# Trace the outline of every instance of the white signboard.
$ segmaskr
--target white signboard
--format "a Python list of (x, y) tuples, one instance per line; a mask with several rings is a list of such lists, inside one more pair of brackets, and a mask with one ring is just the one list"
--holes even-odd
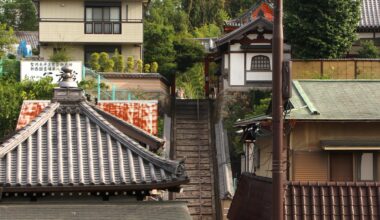
[(53, 78), (53, 83), (58, 83), (60, 79), (59, 75), (62, 67), (66, 65), (70, 66), (73, 70), (76, 76), (75, 75), (75, 80), (78, 84), (82, 79), (82, 62), (80, 61), (58, 62), (59, 63), (47, 61), (21, 61), (21, 80), (29, 79), (32, 80), (36, 81), (44, 77), (49, 76)]

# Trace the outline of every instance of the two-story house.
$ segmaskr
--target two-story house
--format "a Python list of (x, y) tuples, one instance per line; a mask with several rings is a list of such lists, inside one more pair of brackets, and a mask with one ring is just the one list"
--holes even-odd
[(117, 49), (125, 57), (132, 56), (136, 59), (142, 59), (143, 29), (143, 15), (144, 5), (149, 1), (145, 0), (123, 0), (101, 1), (71, 0), (38, 0), (39, 28), (40, 56), (47, 60), (53, 54), (63, 48), (67, 50), (71, 59), (87, 62), (93, 52), (105, 52), (112, 54)]

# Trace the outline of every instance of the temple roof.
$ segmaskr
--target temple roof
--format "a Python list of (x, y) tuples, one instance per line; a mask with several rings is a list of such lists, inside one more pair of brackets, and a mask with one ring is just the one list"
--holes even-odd
[(380, 14), (380, 0), (362, 0), (361, 3), (361, 19), (359, 25), (359, 31), (364, 31), (377, 30), (377, 32), (380, 28), (380, 18), (379, 20)]
[(162, 158), (151, 152), (114, 126), (100, 114), (95, 108), (85, 101), (82, 90), (77, 88), (56, 88), (53, 100), (31, 123), (21, 129), (12, 137), (0, 145), (0, 189), (4, 192), (22, 192), (26, 190), (36, 192), (68, 188), (68, 190), (80, 189), (86, 187), (96, 190), (100, 188), (109, 187), (132, 190), (169, 189), (177, 189), (182, 184), (188, 182), (183, 163)]

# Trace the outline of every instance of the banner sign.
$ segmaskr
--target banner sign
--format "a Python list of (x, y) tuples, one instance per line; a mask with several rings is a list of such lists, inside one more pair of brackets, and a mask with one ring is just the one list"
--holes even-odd
[(21, 80), (23, 80), (28, 79), (36, 81), (44, 77), (49, 76), (53, 78), (53, 83), (58, 83), (60, 79), (59, 75), (62, 67), (66, 65), (70, 66), (72, 68), (75, 75), (75, 80), (78, 84), (82, 79), (82, 62), (80, 61), (58, 62), (42, 61), (21, 61), (21, 70), (20, 68), (21, 76)]

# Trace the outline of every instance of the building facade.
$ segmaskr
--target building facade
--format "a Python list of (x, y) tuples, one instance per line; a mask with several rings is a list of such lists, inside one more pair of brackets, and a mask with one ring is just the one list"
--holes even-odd
[[(290, 100), (286, 117), (284, 141), (285, 148), (284, 155), (287, 159), (287, 180), (292, 181), (345, 182), (379, 181), (380, 175), (380, 137), (378, 133), (380, 129), (380, 122), (378, 92), (379, 81), (338, 81), (330, 80), (324, 81), (302, 80), (293, 82), (293, 96)], [(270, 115), (237, 123), (244, 131), (245, 147), (246, 151), (244, 163), (245, 171), (264, 177), (271, 177), (272, 171), (272, 132)]]
[(86, 63), (89, 59), (91, 54), (95, 52), (105, 52), (112, 54), (116, 49), (126, 58), (131, 55), (136, 59), (142, 59), (143, 29), (143, 15), (145, 0), (131, 1), (130, 0), (106, 1), (68, 0), (63, 1), (53, 0), (39, 0), (38, 4), (40, 55), (42, 58), (47, 59), (56, 52), (63, 49), (67, 50), (71, 59)]

